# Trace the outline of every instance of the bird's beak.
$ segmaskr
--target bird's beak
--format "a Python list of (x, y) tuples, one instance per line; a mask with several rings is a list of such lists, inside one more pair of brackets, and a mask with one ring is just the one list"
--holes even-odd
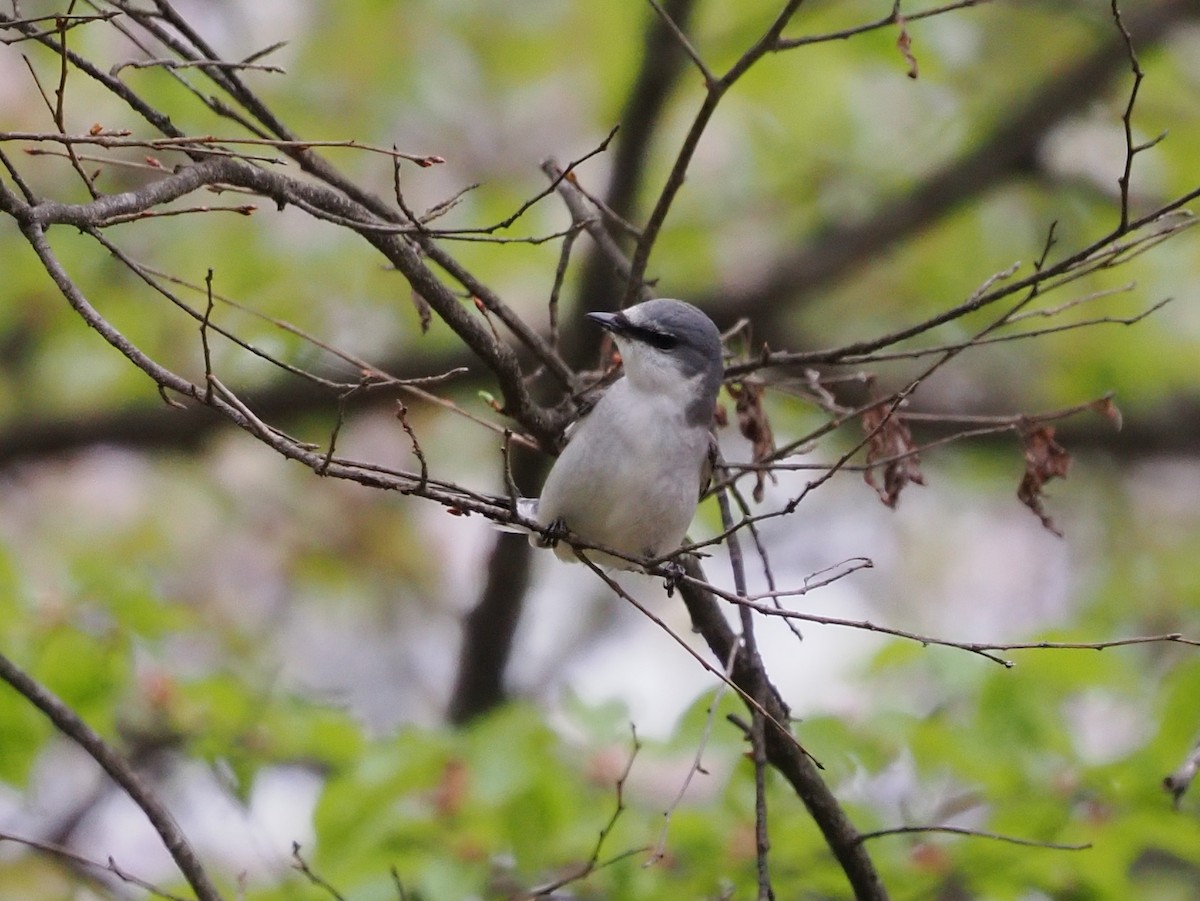
[(623, 333), (626, 322), (623, 313), (603, 312), (589, 312), (585, 314), (588, 319), (594, 322), (607, 331), (618, 334)]

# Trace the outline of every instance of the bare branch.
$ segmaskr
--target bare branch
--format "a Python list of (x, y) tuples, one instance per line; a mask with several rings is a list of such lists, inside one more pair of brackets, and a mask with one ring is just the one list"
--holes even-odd
[(346, 901), (345, 897), (331, 884), (313, 870), (301, 855), (301, 845), (297, 842), (293, 842), (292, 847), (293, 867), (301, 873), (311, 884), (324, 891), (335, 901)]
[(1118, 231), (1122, 231), (1128, 227), (1130, 215), (1129, 208), (1129, 195), (1133, 162), (1136, 154), (1157, 142), (1141, 147), (1134, 146), (1132, 119), (1138, 95), (1144, 76), (1133, 43), (1133, 39), (1123, 21), (1118, 0), (1111, 0), (1111, 13), (1116, 27), (1124, 44), (1133, 77), (1133, 81), (1126, 106), (1122, 116), (1122, 122), (1126, 149), (1123, 170), (1117, 181), (1120, 194)]
[(104, 863), (85, 857), (57, 844), (41, 841), (0, 832), (0, 842), (11, 842), (68, 862), (78, 867), (111, 873), (123, 882), (141, 889), (154, 897), (174, 901), (188, 901), (128, 872), (111, 857)]
[(710, 88), (717, 82), (717, 78), (704, 62), (699, 53), (679, 26), (656, 0), (648, 0), (651, 6), (673, 37), (691, 60), (703, 76), (706, 87)]
[(179, 60), (172, 58), (160, 58), (156, 59), (129, 60), (115, 64), (110, 68), (109, 73), (114, 76), (118, 75), (121, 71), (127, 68), (141, 69), (151, 68), (177, 69), (208, 66), (230, 69), (259, 71), (277, 74), (286, 74), (286, 70), (279, 66), (253, 63), (244, 61), (240, 62), (228, 62), (220, 60)]
[(1030, 847), (1064, 851), (1078, 851), (1087, 850), (1092, 847), (1092, 843), (1067, 844), (1039, 841), (962, 827), (939, 825), (931, 826), (913, 826), (895, 827), (862, 834), (859, 840), (864, 841), (892, 835), (935, 833), (945, 833), (982, 838)]
[(420, 468), (420, 476), (417, 486), (418, 491), (423, 490), (429, 481), (428, 464), (424, 453), (418, 441), (416, 434), (407, 418), (408, 409), (403, 403), (398, 401), (396, 407), (396, 416), (405, 432), (409, 438), (414, 456), (417, 458)]
[[(20, 221), (29, 238), (54, 222), (85, 228), (114, 215), (142, 210), (175, 199), (206, 184), (234, 183), (271, 197), (280, 203), (305, 203), (357, 221), (372, 222), (372, 214), (346, 198), (318, 185), (301, 183), (282, 174), (269, 172), (230, 157), (215, 157), (182, 169), (137, 191), (103, 197), (84, 205), (47, 202), (28, 206), (0, 186), (0, 208)], [(364, 229), (359, 233), (395, 265), (467, 345), (496, 373), (505, 398), (504, 412), (521, 422), (544, 446), (555, 446), (564, 416), (544, 410), (529, 396), (516, 355), (472, 315), (419, 258), (412, 245), (394, 235), (380, 234)], [(446, 256), (438, 254), (434, 259), (489, 300), (487, 309), (499, 312), (508, 309), (501, 301)], [(555, 358), (543, 340), (524, 329), (519, 332), (549, 361)], [(505, 324), (517, 325), (518, 320), (505, 314)], [(134, 362), (145, 370), (140, 352)], [(100, 318), (94, 315), (89, 323), (96, 327)], [(64, 272), (60, 290), (69, 282)], [(129, 352), (137, 350), (124, 341)]]
[[(144, 138), (132, 137), (129, 131), (103, 130), (93, 134), (73, 135), (67, 133), (31, 132), (0, 132), (0, 141), (15, 141), (60, 143), (69, 148), (81, 144), (112, 148), (137, 148), (161, 151), (190, 149), (227, 150), (227, 146), (259, 146), (282, 150), (307, 150), (314, 147), (352, 149), (414, 162), (423, 167), (446, 162), (441, 156), (406, 153), (391, 147), (376, 146), (351, 139), (343, 140), (288, 140), (261, 138), (227, 137), (208, 135)], [(242, 155), (241, 159), (253, 159), (264, 162), (280, 162), (269, 157), (254, 157)]]
[(708, 84), (706, 94), (680, 147), (674, 163), (636, 245), (630, 264), (630, 272), (621, 306), (630, 305), (640, 295), (650, 254), (677, 194), (682, 186), (696, 148), (721, 98), (754, 63), (767, 53), (772, 51), (781, 33), (804, 0), (787, 0), (782, 9), (764, 33), (730, 68), (722, 77)]
[(601, 863), (600, 857), (607, 839), (626, 808), (624, 793), (625, 786), (642, 745), (637, 736), (636, 728), (631, 723), (632, 747), (624, 768), (615, 783), (615, 807), (609, 819), (601, 829), (597, 837), (596, 843), (588, 860), (572, 873), (531, 890), (526, 897), (532, 899), (550, 896), (567, 885), (584, 879), (595, 871), (632, 855), (644, 852), (645, 848), (629, 849)]
[[(682, 802), (693, 779), (697, 773), (707, 773), (702, 764), (703, 754), (707, 748), (719, 703), (728, 687), (727, 683), (723, 682), (716, 687), (706, 713), (705, 724), (692, 761), (678, 791), (663, 813), (663, 821), (659, 832), (659, 836), (650, 858), (652, 862), (661, 861), (665, 856), (668, 836), (672, 815)], [(732, 678), (733, 663), (741, 648), (735, 645), (731, 658), (725, 665), (724, 672), (727, 680)]]
[(760, 701), (735, 681), (727, 678), (722, 671), (707, 661), (659, 617), (623, 588), (602, 569), (587, 557), (586, 552), (581, 547), (577, 547), (577, 556), (615, 593), (624, 600), (631, 604), (643, 615), (665, 632), (708, 672), (717, 677), (742, 697), (748, 706), (771, 719), (774, 725), (780, 730), (788, 734), (789, 739), (802, 753), (807, 754), (796, 739), (788, 733), (782, 722), (772, 719)]
[[(755, 825), (756, 871), (759, 901), (773, 901), (774, 896), (769, 873), (769, 838), (765, 779), (767, 763), (765, 728), (765, 711), (755, 705), (751, 711), (752, 718), (749, 732), (755, 776)], [(749, 658), (752, 666), (765, 670), (757, 645), (751, 608), (743, 606), (740, 610), (741, 636), (740, 649), (736, 647), (728, 666), (731, 670), (738, 653)], [(744, 598), (747, 593), (744, 565), (739, 537), (731, 531), (727, 544), (736, 593)], [(728, 495), (723, 491), (717, 494), (723, 525), (728, 531), (734, 525)], [(764, 700), (765, 680), (758, 684), (760, 693), (753, 698), (761, 704)], [(719, 466), (721, 462), (717, 451), (715, 464)]]
[(777, 41), (775, 49), (779, 51), (816, 44), (847, 39), (896, 24), (901, 20), (910, 22), (941, 15), (958, 10), (985, 4), (992, 0), (957, 0), (954, 2), (916, 12), (900, 15), (898, 2), (894, 3), (890, 13), (878, 20), (836, 31), (815, 35), (791, 38), (781, 38)]
[(0, 677), (44, 714), (56, 728), (83, 748), (128, 795), (147, 817), (186, 880), (201, 901), (222, 901), (222, 897), (211, 881), (197, 855), (170, 812), (117, 751), (88, 726), (68, 705), (31, 677), (5, 656), (0, 653)]

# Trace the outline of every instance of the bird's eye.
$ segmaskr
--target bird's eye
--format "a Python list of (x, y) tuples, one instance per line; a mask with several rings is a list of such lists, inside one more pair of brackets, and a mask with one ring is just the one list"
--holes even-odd
[(660, 350), (670, 350), (678, 345), (678, 339), (672, 335), (647, 329), (643, 331), (641, 336), (645, 342)]

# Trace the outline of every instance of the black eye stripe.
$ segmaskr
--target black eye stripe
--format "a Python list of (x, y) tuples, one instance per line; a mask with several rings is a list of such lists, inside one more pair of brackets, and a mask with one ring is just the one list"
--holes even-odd
[(673, 349), (679, 345), (680, 341), (679, 337), (674, 335), (634, 323), (621, 312), (612, 321), (615, 331), (628, 337), (664, 351)]
[(677, 346), (679, 342), (675, 336), (643, 327), (630, 325), (627, 330), (631, 336), (660, 350), (669, 350)]

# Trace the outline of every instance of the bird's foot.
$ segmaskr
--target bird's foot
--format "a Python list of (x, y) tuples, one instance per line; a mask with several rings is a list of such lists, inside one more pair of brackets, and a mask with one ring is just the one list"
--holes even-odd
[(664, 563), (662, 567), (665, 571), (664, 584), (668, 597), (673, 597), (675, 591), (678, 585), (682, 580), (685, 574), (684, 567), (677, 561), (672, 560)]
[(559, 518), (549, 524), (542, 535), (538, 539), (537, 543), (539, 547), (549, 548), (553, 548), (557, 546), (559, 542), (566, 539), (569, 533), (564, 520)]

